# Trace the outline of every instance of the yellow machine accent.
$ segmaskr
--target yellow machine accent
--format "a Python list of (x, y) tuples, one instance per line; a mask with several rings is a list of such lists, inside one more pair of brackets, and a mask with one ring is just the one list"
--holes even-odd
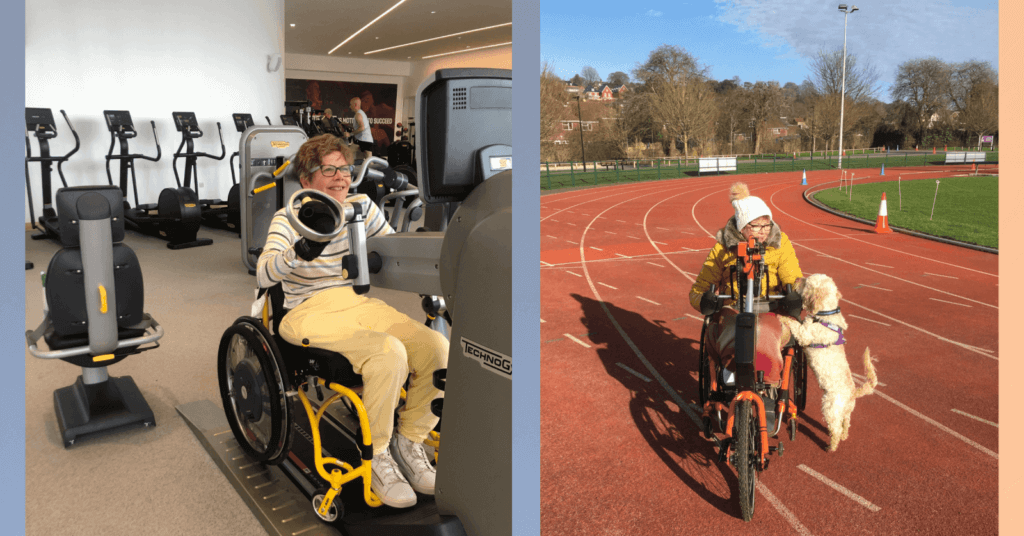
[(107, 361), (111, 360), (115, 358), (115, 354), (104, 354), (102, 355), (98, 355), (93, 357), (93, 362), (98, 362)]
[(106, 314), (108, 309), (107, 302), (107, 297), (105, 288), (103, 285), (99, 285), (98, 287), (100, 298), (100, 314)]

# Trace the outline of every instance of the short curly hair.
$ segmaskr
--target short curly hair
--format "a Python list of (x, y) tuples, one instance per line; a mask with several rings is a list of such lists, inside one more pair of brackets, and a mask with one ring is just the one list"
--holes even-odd
[(344, 140), (331, 134), (322, 134), (309, 139), (301, 146), (298, 152), (295, 163), (297, 167), (299, 180), (309, 180), (313, 169), (321, 164), (324, 157), (334, 152), (340, 152), (347, 163), (351, 165), (354, 161), (355, 155), (351, 145), (347, 144)]

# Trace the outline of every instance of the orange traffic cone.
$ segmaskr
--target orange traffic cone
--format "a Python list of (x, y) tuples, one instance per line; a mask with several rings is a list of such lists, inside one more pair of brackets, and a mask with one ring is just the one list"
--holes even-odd
[(933, 155), (937, 154), (936, 153), (936, 149), (933, 145)]
[(885, 192), (883, 192), (878, 216), (875, 229), (875, 232), (879, 234), (892, 233), (892, 229), (888, 226), (887, 205)]

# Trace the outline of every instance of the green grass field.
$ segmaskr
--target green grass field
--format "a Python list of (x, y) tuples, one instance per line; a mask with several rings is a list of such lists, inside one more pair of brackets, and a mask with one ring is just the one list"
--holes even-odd
[[(541, 190), (551, 190), (576, 187), (694, 177), (698, 176), (699, 167), (692, 157), (686, 166), (683, 160), (654, 161), (648, 160), (614, 162), (610, 161), (587, 162), (585, 173), (580, 162), (574, 163), (572, 171), (553, 168), (553, 164), (542, 163), (540, 175)], [(818, 153), (812, 158), (794, 159), (791, 154), (768, 156), (737, 160), (737, 171), (720, 173), (723, 175), (734, 175), (772, 172), (807, 171), (837, 169), (837, 159), (835, 155), (822, 156)], [(843, 168), (848, 169), (880, 168), (883, 164), (889, 167), (923, 166), (932, 163), (938, 164), (944, 162), (945, 155), (941, 153), (935, 155), (925, 151), (889, 155), (884, 153), (854, 154), (850, 151), (843, 160)], [(986, 161), (998, 161), (998, 152), (987, 152)]]
[[(948, 238), (979, 245), (998, 248), (998, 177), (988, 176), (972, 177), (949, 177), (941, 179), (936, 197), (936, 179), (909, 180), (864, 184), (854, 184), (852, 191), (852, 202), (846, 187), (841, 191), (835, 187), (815, 193), (813, 197), (822, 203), (838, 211), (873, 221), (877, 220), (882, 192), (886, 193), (889, 225), (908, 229), (935, 236)], [(934, 199), (934, 217), (929, 220)]]

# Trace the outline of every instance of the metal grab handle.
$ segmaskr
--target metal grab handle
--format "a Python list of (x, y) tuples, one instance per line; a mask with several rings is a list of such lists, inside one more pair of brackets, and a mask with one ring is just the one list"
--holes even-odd
[[(42, 351), (37, 348), (37, 343), (39, 339), (49, 326), (50, 320), (48, 315), (38, 329), (34, 331), (26, 331), (26, 338), (29, 345), (29, 350), (32, 355), (38, 358), (49, 359), (61, 359), (89, 353), (89, 345), (54, 351)], [(153, 334), (129, 339), (119, 340), (116, 349), (145, 344), (156, 341), (164, 335), (164, 329), (148, 314), (143, 313), (143, 322), (132, 327), (136, 329), (155, 329)]]

